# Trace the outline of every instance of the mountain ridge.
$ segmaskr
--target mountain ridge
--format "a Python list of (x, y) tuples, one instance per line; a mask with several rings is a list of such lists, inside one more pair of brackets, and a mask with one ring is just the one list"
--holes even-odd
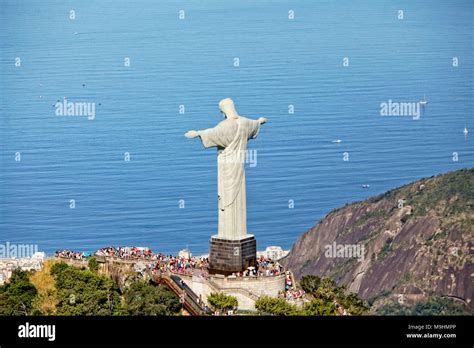
[[(376, 307), (396, 300), (401, 304), (412, 305), (433, 296), (449, 297), (462, 302), (473, 311), (472, 294), (473, 290), (471, 274), (474, 274), (473, 259), (471, 252), (474, 238), (474, 168), (468, 168), (419, 180), (362, 201), (349, 204), (333, 210), (297, 240), (282, 263), (298, 277), (309, 274), (333, 278), (339, 285), (343, 285), (363, 298), (372, 301)], [(363, 251), (363, 257), (340, 257), (326, 251), (332, 246), (359, 246)]]

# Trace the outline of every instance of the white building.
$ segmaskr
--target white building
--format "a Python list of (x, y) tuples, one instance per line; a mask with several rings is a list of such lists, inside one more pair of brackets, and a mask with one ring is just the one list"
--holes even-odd
[(18, 268), (24, 271), (32, 271), (30, 270), (38, 271), (42, 269), (44, 260), (46, 256), (44, 252), (36, 252), (31, 257), (15, 258), (0, 258), (0, 285), (4, 284), (11, 276), (14, 270)]
[(261, 257), (261, 256), (274, 260), (278, 260), (288, 255), (289, 251), (290, 250), (284, 250), (279, 246), (269, 246), (263, 251), (257, 251), (257, 257)]

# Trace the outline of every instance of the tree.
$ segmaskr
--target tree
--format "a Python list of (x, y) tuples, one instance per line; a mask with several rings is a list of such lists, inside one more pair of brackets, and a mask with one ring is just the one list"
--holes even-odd
[(274, 298), (266, 296), (261, 296), (255, 303), (255, 308), (263, 314), (269, 314), (281, 316), (300, 315), (305, 315), (301, 312), (295, 306), (288, 303), (285, 299), (281, 298)]
[(34, 285), (30, 282), (27, 272), (17, 269), (13, 273), (9, 281), (0, 287), (0, 315), (31, 315), (33, 306), (32, 305), (33, 301), (37, 295), (37, 290)]
[(324, 300), (319, 298), (315, 298), (308, 304), (304, 307), (304, 312), (306, 315), (313, 316), (322, 316), (337, 315), (337, 310), (335, 305), (334, 302)]
[(321, 279), (321, 283), (320, 286), (327, 289), (332, 289), (337, 288), (337, 286), (336, 282), (332, 279), (328, 277), (325, 277)]
[(132, 283), (124, 292), (124, 310), (127, 315), (150, 315), (154, 316), (159, 315), (172, 315), (178, 313), (181, 307), (178, 297), (167, 288), (161, 285), (157, 286), (152, 285), (144, 281), (140, 280)]
[(375, 314), (380, 315), (398, 315), (402, 316), (405, 315), (409, 316), (424, 315), (441, 315), (445, 316), (450, 315), (472, 315), (472, 312), (470, 312), (467, 305), (466, 306), (452, 299), (437, 296), (433, 296), (424, 301), (418, 303), (413, 306), (402, 305), (397, 302), (392, 302), (384, 305), (376, 310)]
[(412, 315), (472, 315), (467, 309), (468, 309), (467, 305), (465, 306), (461, 303), (454, 300), (450, 298), (445, 298), (437, 296), (434, 296), (427, 299), (426, 301), (417, 303), (412, 310)]
[(352, 315), (363, 315), (369, 311), (370, 307), (367, 301), (361, 299), (354, 293), (348, 293), (345, 286), (337, 286), (336, 282), (332, 279), (327, 277), (320, 279), (318, 276), (303, 276), (300, 283), (304, 290), (313, 296), (314, 300), (305, 307), (304, 311), (309, 315), (336, 315), (337, 313), (336, 306), (334, 302), (338, 303)]
[(236, 297), (222, 293), (211, 293), (207, 298), (210, 308), (214, 310), (214, 311), (219, 310), (230, 310), (235, 308), (238, 306), (238, 302)]
[(97, 260), (96, 257), (91, 257), (88, 262), (88, 266), (89, 270), (95, 273), (98, 273), (99, 265)]
[(311, 275), (306, 275), (308, 276), (303, 276), (300, 281), (300, 284), (303, 290), (307, 293), (312, 293), (316, 291), (320, 285), (321, 283), (321, 278), (317, 276)]
[(370, 307), (367, 301), (361, 299), (354, 293), (350, 293), (348, 294), (343, 294), (337, 297), (337, 301), (352, 315), (362, 315), (368, 313)]
[(51, 274), (55, 280), (58, 297), (58, 303), (56, 309), (58, 315), (117, 315), (121, 313), (121, 307), (119, 290), (112, 280), (104, 276), (100, 276), (86, 269), (79, 269), (68, 265), (62, 262), (51, 266)]

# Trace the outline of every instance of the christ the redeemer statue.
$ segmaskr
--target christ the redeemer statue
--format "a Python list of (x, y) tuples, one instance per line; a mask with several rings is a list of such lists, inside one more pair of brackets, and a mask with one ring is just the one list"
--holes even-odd
[[(212, 237), (220, 240), (235, 241), (243, 240), (248, 237), (246, 222), (246, 186), (244, 164), (248, 140), (257, 137), (261, 125), (268, 121), (262, 117), (257, 120), (249, 119), (238, 115), (232, 99), (226, 98), (219, 102), (220, 109), (226, 118), (213, 128), (197, 131), (191, 130), (184, 135), (188, 138), (200, 137), (204, 148), (216, 147), (218, 164), (218, 236)], [(239, 251), (242, 247), (233, 245), (233, 250), (234, 256), (242, 256)], [(211, 239), (211, 265), (213, 253)]]

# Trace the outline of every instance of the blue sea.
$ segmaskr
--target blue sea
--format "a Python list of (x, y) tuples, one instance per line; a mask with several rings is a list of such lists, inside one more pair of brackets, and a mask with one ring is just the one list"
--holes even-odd
[[(66, 1), (0, 0), (0, 243), (36, 244), (49, 254), (60, 248), (89, 251), (110, 245), (148, 246), (163, 253), (175, 253), (188, 246), (194, 254), (207, 253), (209, 237), (217, 232), (217, 174), (215, 149), (204, 149), (199, 140), (184, 138), (186, 130), (211, 128), (223, 119), (217, 106), (220, 99), (232, 97), (240, 114), (250, 118), (268, 117), (257, 139), (249, 141), (249, 148), (257, 153), (256, 166), (246, 165), (248, 231), (257, 237), (258, 250), (274, 244), (289, 249), (294, 241), (334, 208), (373, 196), (418, 179), (474, 165), (473, 80), (473, 2), (468, 0), (336, 1), (153, 1)], [(422, 107), (420, 117), (380, 115), (382, 102), (419, 102), (425, 94), (429, 103)], [(95, 103), (95, 118), (56, 115), (55, 103), (64, 101)]]

